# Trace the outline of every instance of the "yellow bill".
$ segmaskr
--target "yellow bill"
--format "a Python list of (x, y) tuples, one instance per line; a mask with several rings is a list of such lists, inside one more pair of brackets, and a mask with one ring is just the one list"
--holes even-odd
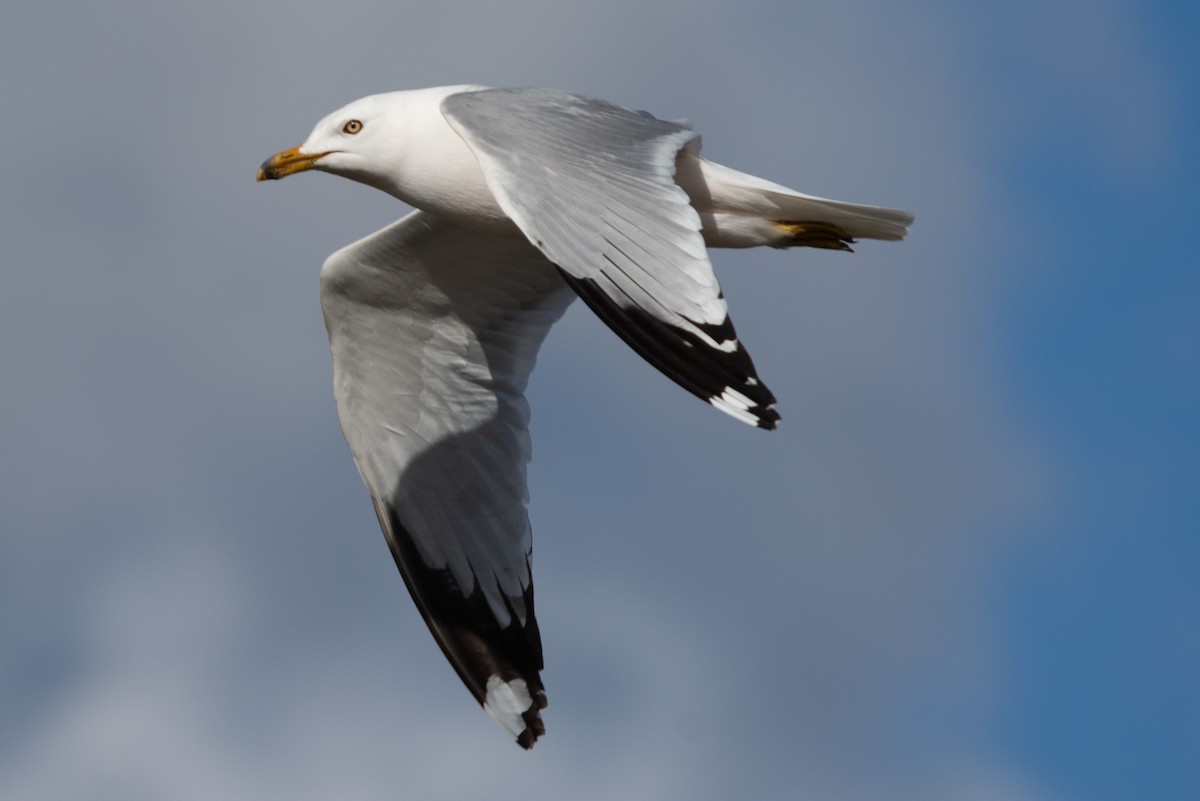
[(316, 166), (316, 160), (327, 154), (323, 153), (311, 154), (301, 153), (298, 146), (274, 155), (262, 163), (256, 175), (256, 181), (273, 180), (280, 179), (294, 173), (310, 170)]

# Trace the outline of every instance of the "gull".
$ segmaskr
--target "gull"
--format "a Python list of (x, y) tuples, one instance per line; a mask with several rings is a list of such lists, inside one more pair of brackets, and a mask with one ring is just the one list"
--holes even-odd
[(398, 221), (330, 255), (321, 269), (321, 302), (332, 351), (334, 392), (341, 426), (399, 571), (433, 636), (475, 699), (526, 750), (544, 733), (543, 653), (534, 607), (526, 467), (531, 454), (525, 387), (546, 334), (576, 296), (647, 362), (685, 389), (744, 423), (773, 430), (780, 416), (732, 324), (706, 248), (807, 246), (847, 251), (856, 239), (900, 240), (914, 218), (906, 212), (809, 196), (700, 158), (700, 138), (690, 127), (589, 97), (546, 89), (502, 89), (465, 85), (378, 94), (355, 101), (321, 120), (303, 144), (267, 159), (256, 174), (260, 182), (316, 169), (379, 188), (416, 209)]

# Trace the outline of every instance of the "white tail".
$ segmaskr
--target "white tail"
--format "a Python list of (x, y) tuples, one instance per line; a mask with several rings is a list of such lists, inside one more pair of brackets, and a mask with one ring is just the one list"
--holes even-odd
[(777, 184), (719, 165), (684, 151), (677, 158), (676, 181), (687, 193), (701, 217), (706, 244), (711, 247), (749, 247), (766, 245), (774, 247), (806, 246), (847, 250), (855, 239), (901, 240), (915, 218), (910, 213), (894, 209), (852, 203), (802, 194)]

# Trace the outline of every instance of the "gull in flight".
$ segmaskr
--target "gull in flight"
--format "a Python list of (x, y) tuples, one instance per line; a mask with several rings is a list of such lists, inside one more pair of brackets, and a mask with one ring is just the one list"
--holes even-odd
[(330, 255), (321, 271), (321, 302), (332, 350), (335, 400), (344, 434), (401, 575), (433, 636), (478, 703), (526, 749), (545, 732), (542, 646), (534, 609), (526, 473), (531, 450), (524, 390), (542, 341), (573, 299), (579, 296), (627, 345), (680, 386), (742, 422), (772, 430), (780, 416), (735, 331), (706, 251), (707, 247), (802, 246), (846, 250), (857, 239), (901, 240), (914, 217), (906, 212), (809, 196), (700, 158), (700, 138), (688, 126), (579, 95), (550, 90), (454, 86), (374, 95), (355, 101), (321, 120), (304, 143), (264, 161), (256, 177), (262, 182), (313, 169), (333, 173), (385, 191), (417, 209), (402, 219)]

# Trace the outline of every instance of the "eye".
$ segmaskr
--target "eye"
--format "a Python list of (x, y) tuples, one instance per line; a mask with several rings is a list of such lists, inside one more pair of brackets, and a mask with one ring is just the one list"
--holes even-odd
[(347, 134), (352, 135), (359, 133), (363, 127), (363, 123), (356, 119), (350, 119), (343, 127), (343, 132)]

